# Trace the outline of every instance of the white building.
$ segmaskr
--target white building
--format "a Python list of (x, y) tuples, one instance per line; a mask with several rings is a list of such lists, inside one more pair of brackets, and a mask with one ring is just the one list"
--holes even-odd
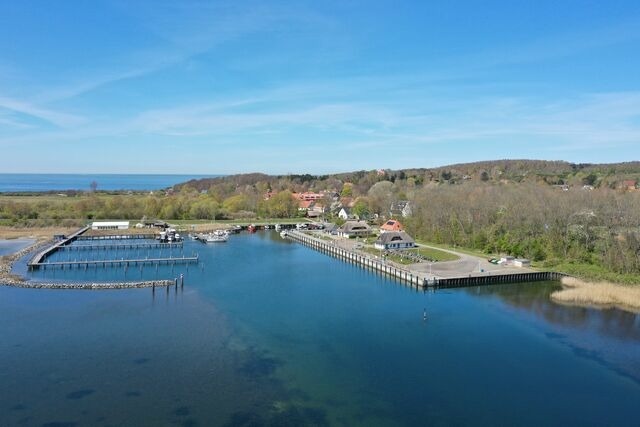
[(91, 228), (93, 230), (124, 230), (129, 229), (129, 221), (101, 221), (99, 222), (93, 222)]
[(412, 248), (416, 247), (415, 241), (406, 232), (402, 231), (390, 231), (381, 234), (374, 244), (375, 248), (380, 250), (399, 249), (403, 249)]

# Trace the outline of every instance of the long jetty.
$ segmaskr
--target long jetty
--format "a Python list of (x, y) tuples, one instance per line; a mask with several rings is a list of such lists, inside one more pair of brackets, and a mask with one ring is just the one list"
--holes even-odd
[(157, 234), (149, 233), (139, 234), (123, 234), (101, 235), (79, 235), (75, 238), (78, 240), (121, 240), (144, 239), (155, 239), (157, 236)]
[(91, 227), (87, 226), (80, 229), (63, 239), (57, 242), (43, 250), (39, 252), (29, 261), (28, 265), (30, 268), (41, 263), (48, 256), (57, 250), (61, 247), (67, 245), (71, 243), (77, 239)]
[(58, 247), (59, 250), (70, 251), (93, 250), (98, 250), (141, 249), (164, 248), (183, 248), (183, 242), (154, 242), (152, 243), (127, 243), (105, 244), (88, 244), (66, 245)]
[(506, 283), (530, 282), (541, 281), (558, 280), (566, 275), (561, 273), (551, 272), (527, 272), (476, 276), (472, 275), (463, 277), (442, 278), (421, 276), (407, 269), (403, 269), (363, 254), (339, 247), (332, 243), (314, 237), (299, 231), (288, 231), (287, 236), (291, 239), (324, 253), (381, 273), (389, 276), (409, 285), (421, 288), (430, 288), (434, 289), (447, 288), (466, 287)]
[(103, 267), (116, 265), (117, 266), (142, 265), (149, 264), (167, 264), (190, 263), (197, 263), (199, 259), (198, 255), (189, 257), (185, 256), (177, 257), (143, 258), (137, 259), (128, 259), (92, 260), (57, 261), (49, 262), (30, 263), (31, 267), (65, 267), (98, 266), (96, 267), (103, 266)]

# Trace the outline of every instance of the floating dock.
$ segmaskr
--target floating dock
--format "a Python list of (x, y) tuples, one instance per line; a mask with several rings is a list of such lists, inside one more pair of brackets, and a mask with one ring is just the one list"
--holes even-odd
[(164, 243), (160, 242), (154, 242), (152, 243), (126, 243), (104, 244), (90, 244), (68, 245), (58, 247), (59, 250), (70, 251), (95, 250), (108, 250), (131, 249), (137, 249), (170, 248), (168, 249), (177, 248), (183, 248), (183, 242)]
[(48, 256), (57, 250), (61, 247), (67, 245), (71, 243), (80, 237), (85, 232), (90, 229), (89, 225), (78, 230), (72, 234), (41, 251), (36, 254), (28, 263), (28, 265), (30, 268), (35, 265), (40, 264)]
[(144, 258), (138, 259), (127, 259), (95, 260), (84, 260), (62, 261), (31, 263), (29, 265), (34, 268), (43, 267), (72, 267), (105, 266), (122, 266), (154, 264), (174, 264), (197, 263), (199, 259), (198, 255), (190, 257), (183, 256), (181, 257)]
[(149, 233), (143, 234), (125, 234), (103, 235), (80, 235), (75, 238), (78, 240), (122, 240), (143, 239), (152, 240), (157, 238), (159, 234)]

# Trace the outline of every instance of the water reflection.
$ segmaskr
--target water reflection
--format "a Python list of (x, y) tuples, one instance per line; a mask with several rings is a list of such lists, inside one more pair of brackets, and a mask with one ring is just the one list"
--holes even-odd
[(562, 305), (554, 302), (550, 299), (550, 294), (561, 287), (558, 282), (543, 282), (488, 286), (467, 289), (467, 292), (480, 297), (497, 299), (509, 307), (532, 314), (536, 320), (537, 327), (543, 329), (546, 337), (568, 347), (576, 356), (591, 360), (615, 372), (640, 384), (640, 345), (629, 347), (629, 343), (640, 343), (640, 315), (612, 308), (601, 309)]
[(551, 323), (574, 328), (594, 330), (600, 334), (621, 339), (640, 341), (640, 315), (612, 308), (602, 309), (563, 305), (553, 302), (550, 298), (550, 293), (561, 288), (558, 282), (542, 282), (540, 283), (526, 283), (470, 288), (466, 291), (475, 295), (487, 297), (497, 297), (511, 306), (529, 311)]

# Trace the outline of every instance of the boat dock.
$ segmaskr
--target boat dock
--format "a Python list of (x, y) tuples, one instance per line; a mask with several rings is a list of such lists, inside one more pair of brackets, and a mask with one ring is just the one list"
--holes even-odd
[(39, 252), (28, 262), (29, 269), (34, 265), (42, 263), (45, 258), (60, 248), (71, 243), (79, 238), (85, 232), (90, 229), (89, 225), (78, 230), (70, 235)]
[(294, 230), (285, 232), (287, 237), (314, 249), (327, 254), (361, 266), (391, 277), (411, 286), (426, 289), (435, 289), (467, 287), (506, 283), (531, 282), (540, 281), (559, 280), (564, 274), (553, 272), (529, 272), (498, 274), (470, 274), (466, 276), (442, 278), (426, 276), (406, 268), (401, 268), (381, 260), (362, 253), (340, 247), (331, 242), (320, 239), (299, 231)]
[(149, 233), (139, 234), (124, 234), (102, 235), (85, 235), (77, 236), (77, 240), (81, 241), (82, 240), (120, 240), (143, 239), (152, 240), (157, 238), (159, 234)]
[[(120, 265), (170, 264), (185, 263), (198, 263), (198, 255), (193, 256), (144, 258), (131, 259), (89, 260), (59, 261), (49, 262), (45, 259), (58, 250), (67, 251), (123, 249), (182, 248), (184, 242), (130, 242), (120, 243), (124, 240), (133, 241), (156, 239), (157, 234), (129, 234), (107, 235), (83, 235), (91, 226), (86, 226), (37, 253), (27, 264), (30, 269), (53, 267), (95, 266)], [(97, 241), (115, 240), (119, 243), (95, 243), (71, 245), (74, 241)]]
[(84, 244), (60, 246), (58, 250), (70, 251), (93, 250), (108, 250), (131, 249), (138, 249), (169, 248), (169, 249), (176, 248), (183, 248), (183, 241), (179, 242), (168, 242), (164, 243), (160, 242), (146, 243), (125, 243), (103, 244)]
[(188, 256), (176, 257), (149, 258), (133, 259), (127, 259), (95, 260), (84, 260), (62, 261), (30, 263), (30, 267), (36, 268), (41, 267), (45, 268), (50, 267), (60, 267), (64, 268), (68, 266), (71, 267), (94, 266), (98, 267), (117, 266), (144, 265), (148, 264), (152, 265), (167, 264), (171, 265), (189, 263), (197, 263), (200, 257), (196, 254), (195, 256), (187, 257)]

